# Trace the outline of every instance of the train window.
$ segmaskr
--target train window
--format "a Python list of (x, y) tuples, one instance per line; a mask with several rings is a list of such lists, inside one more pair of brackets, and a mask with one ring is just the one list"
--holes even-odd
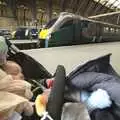
[(65, 22), (60, 28), (68, 27), (69, 26), (73, 24), (73, 20), (68, 20), (70, 21)]
[(109, 32), (109, 28), (108, 27), (104, 27), (104, 32)]
[(90, 35), (92, 36), (96, 35), (96, 23), (92, 22), (91, 21), (88, 25), (89, 36)]
[(82, 21), (81, 25), (83, 29), (84, 28), (87, 28), (88, 27), (88, 23), (90, 22), (87, 21)]
[(81, 21), (82, 33), (83, 36), (89, 37), (88, 24), (90, 22), (86, 21)]
[(110, 32), (112, 32), (112, 28), (110, 28)]
[(115, 31), (117, 34), (119, 30), (117, 29), (115, 29)]
[(56, 22), (57, 18), (55, 18), (51, 20), (45, 25), (45, 27), (43, 28), (48, 29), (51, 27), (52, 27), (52, 25)]
[(110, 28), (110, 31), (113, 32), (114, 32), (114, 28)]

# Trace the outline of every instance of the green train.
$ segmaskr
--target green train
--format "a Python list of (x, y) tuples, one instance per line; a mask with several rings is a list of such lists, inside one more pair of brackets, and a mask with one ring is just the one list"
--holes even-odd
[(41, 31), (38, 36), (40, 41), (40, 46), (43, 47), (50, 47), (59, 46), (74, 45), (86, 43), (106, 42), (113, 41), (120, 41), (120, 26), (106, 23), (105, 22), (97, 21), (82, 17), (83, 16), (74, 15), (76, 14), (66, 12), (62, 12), (58, 17), (53, 19), (47, 23), (43, 29)]

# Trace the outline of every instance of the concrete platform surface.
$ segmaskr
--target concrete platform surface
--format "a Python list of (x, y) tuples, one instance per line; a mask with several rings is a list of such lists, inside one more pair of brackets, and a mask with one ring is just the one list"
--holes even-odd
[(23, 52), (31, 56), (41, 63), (50, 73), (54, 73), (56, 69), (57, 65), (59, 65), (60, 64), (65, 66), (66, 70), (67, 73), (71, 72), (77, 65), (82, 64), (90, 60), (101, 56), (110, 53), (112, 53), (111, 59), (111, 63), (112, 65), (119, 74), (120, 74), (120, 42), (112, 42), (110, 43), (106, 43), (92, 44), (82, 45), (59, 47), (47, 48), (39, 49), (23, 50)]
[(28, 39), (24, 40), (10, 40), (11, 43), (16, 44), (28, 44), (37, 43), (39, 41), (35, 39), (31, 40), (26, 40)]

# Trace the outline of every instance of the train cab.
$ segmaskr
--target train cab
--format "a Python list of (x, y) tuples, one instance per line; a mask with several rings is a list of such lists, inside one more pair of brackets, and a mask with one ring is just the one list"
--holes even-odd
[[(75, 16), (75, 15), (71, 13), (64, 12), (62, 13), (57, 17), (59, 18), (55, 18), (48, 22), (45, 26), (41, 31), (39, 35), (39, 39), (42, 47), (44, 47), (45, 43), (46, 38), (47, 39), (49, 43), (49, 46), (57, 46), (70, 44), (74, 43), (75, 32), (74, 34), (75, 29), (80, 28), (80, 26), (79, 21), (80, 23), (80, 17), (78, 22), (78, 17), (79, 16)], [(79, 26), (75, 25), (75, 23), (78, 23), (79, 24)]]

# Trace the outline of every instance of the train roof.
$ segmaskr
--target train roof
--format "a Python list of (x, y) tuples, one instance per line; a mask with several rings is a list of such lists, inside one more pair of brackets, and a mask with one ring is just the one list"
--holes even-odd
[(94, 20), (88, 18), (82, 17), (82, 16), (71, 13), (67, 12), (62, 12), (61, 11), (60, 16), (71, 16), (73, 18), (83, 20), (89, 21), (102, 24), (113, 27), (120, 28), (120, 26), (118, 25), (113, 24), (105, 22)]
[(104, 24), (104, 25), (113, 27), (120, 28), (120, 26), (118, 25), (113, 24), (105, 22), (93, 20), (92, 19), (84, 18), (84, 20), (85, 20), (97, 23)]

